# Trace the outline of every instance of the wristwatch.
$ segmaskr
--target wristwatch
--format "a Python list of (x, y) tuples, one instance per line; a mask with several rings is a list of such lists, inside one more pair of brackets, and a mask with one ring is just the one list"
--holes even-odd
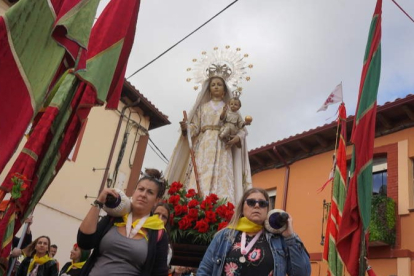
[(101, 202), (97, 200), (95, 200), (91, 205), (95, 207), (99, 207), (97, 208), (102, 209), (104, 204)]

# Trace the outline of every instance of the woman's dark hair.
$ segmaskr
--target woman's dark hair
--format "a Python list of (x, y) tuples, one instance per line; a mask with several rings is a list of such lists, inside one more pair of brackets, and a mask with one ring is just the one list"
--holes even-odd
[(80, 258), (79, 262), (83, 262), (87, 260), (89, 258), (91, 251), (92, 250), (86, 250), (79, 247), (77, 243), (75, 243), (74, 246), (74, 248), (79, 248), (81, 252), (80, 257)]
[(35, 248), (37, 243), (38, 243), (39, 239), (44, 238), (46, 238), (48, 241), (48, 247), (47, 254), (49, 254), (50, 250), (51, 242), (49, 237), (47, 236), (41, 236), (37, 238), (25, 248), (22, 250), (26, 256), (34, 257), (32, 256), (34, 256), (36, 252)]
[(152, 181), (157, 184), (158, 189), (157, 198), (162, 198), (165, 192), (166, 188), (166, 181), (163, 177), (162, 172), (161, 172), (156, 169), (150, 168), (152, 169), (145, 169), (145, 171), (142, 175), (137, 184), (146, 179)]
[(167, 223), (165, 227), (168, 235), (169, 235), (170, 231), (170, 226), (171, 228), (170, 221), (171, 211), (168, 203), (162, 202), (158, 202), (160, 203), (156, 204), (152, 211), (153, 214), (158, 207), (162, 207), (166, 209), (168, 214)]

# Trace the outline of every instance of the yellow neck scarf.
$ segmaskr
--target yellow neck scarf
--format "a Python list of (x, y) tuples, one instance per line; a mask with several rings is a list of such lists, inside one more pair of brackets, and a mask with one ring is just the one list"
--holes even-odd
[[(144, 232), (141, 230), (143, 228), (155, 230), (159, 230), (164, 229), (164, 223), (156, 214), (155, 216), (151, 216), (147, 218), (141, 229), (138, 232), (140, 234), (144, 236), (147, 241), (148, 239)], [(127, 221), (128, 217), (129, 214), (127, 214), (123, 216), (123, 222), (115, 223), (113, 224), (118, 227), (126, 226)], [(131, 227), (133, 228), (139, 223), (140, 219), (137, 219), (132, 223)]]
[(86, 262), (87, 261), (74, 263), (72, 260), (72, 263), (66, 271), (67, 272), (69, 271), (73, 268), (81, 269)]
[(227, 227), (240, 231), (250, 233), (254, 233), (259, 231), (263, 229), (263, 225), (259, 225), (249, 220), (245, 217), (243, 217), (239, 219), (239, 220), (236, 227)]
[(39, 257), (35, 254), (29, 265), (28, 273), (30, 273), (33, 269), (35, 264), (37, 264), (41, 265), (51, 260), (53, 260), (53, 258), (50, 258), (48, 254), (42, 257)]

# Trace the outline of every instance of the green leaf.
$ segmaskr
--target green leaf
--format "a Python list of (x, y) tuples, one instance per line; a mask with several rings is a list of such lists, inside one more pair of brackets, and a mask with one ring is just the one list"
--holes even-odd
[(396, 235), (395, 225), (396, 225), (395, 203), (392, 199), (387, 197), (383, 195), (376, 195), (371, 198), (372, 200), (371, 219), (369, 227), (370, 234), (369, 239), (371, 241), (381, 241), (391, 245), (395, 245)]

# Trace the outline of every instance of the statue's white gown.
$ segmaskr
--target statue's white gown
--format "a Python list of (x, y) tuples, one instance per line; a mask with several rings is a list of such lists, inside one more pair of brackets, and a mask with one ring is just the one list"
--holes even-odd
[[(199, 178), (201, 191), (204, 197), (212, 192), (216, 194), (221, 198), (226, 198), (235, 205), (242, 196), (244, 191), (252, 186), (250, 168), (247, 149), (245, 141), (246, 132), (245, 128), (239, 131), (238, 135), (241, 141), (242, 148), (234, 146), (228, 149), (225, 148), (225, 144), (220, 140), (218, 135), (221, 126), (220, 115), (224, 105), (223, 101), (215, 102), (210, 100), (202, 101), (210, 97), (205, 91), (200, 93), (195, 105), (189, 115), (190, 124), (188, 128), (191, 134)], [(187, 137), (180, 135), (179, 140), (169, 161), (165, 175), (169, 182), (179, 181), (188, 189), (194, 189), (197, 191), (195, 178), (189, 152), (189, 145)]]
[[(194, 144), (195, 157), (199, 176), (200, 185), (203, 195), (214, 193), (221, 197), (226, 196), (230, 202), (235, 202), (234, 192), (235, 193), (233, 169), (232, 148), (225, 149), (225, 144), (220, 140), (218, 136), (221, 124), (220, 117), (224, 104), (222, 101), (218, 102), (209, 101), (201, 106), (196, 112), (190, 127), (192, 137), (195, 137)], [(192, 188), (196, 190), (196, 186), (195, 175), (192, 171), (192, 164), (190, 161), (187, 170), (185, 183), (188, 188)], [(216, 129), (211, 129), (213, 125)], [(203, 132), (203, 126), (205, 129)]]

